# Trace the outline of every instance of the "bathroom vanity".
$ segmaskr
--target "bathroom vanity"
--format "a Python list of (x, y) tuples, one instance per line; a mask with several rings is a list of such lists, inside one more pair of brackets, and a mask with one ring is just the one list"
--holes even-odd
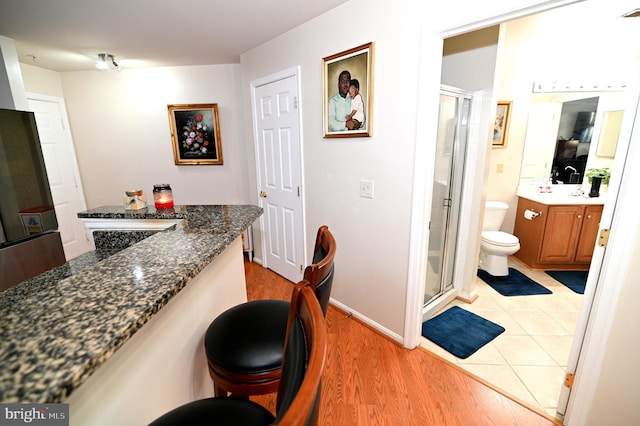
[[(542, 270), (588, 270), (589, 268), (597, 236), (604, 203), (603, 197), (593, 198), (587, 198), (579, 196), (547, 194), (543, 195), (533, 194), (519, 194), (514, 234), (520, 241), (521, 248), (514, 256), (530, 268)], [(533, 214), (525, 214), (527, 210), (537, 213)]]

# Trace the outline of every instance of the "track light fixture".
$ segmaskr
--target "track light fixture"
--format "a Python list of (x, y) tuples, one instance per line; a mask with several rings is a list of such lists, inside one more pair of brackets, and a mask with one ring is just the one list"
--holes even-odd
[(100, 53), (96, 62), (96, 68), (101, 71), (104, 71), (112, 69), (119, 70), (121, 69), (120, 65), (114, 60), (114, 56), (112, 54), (104, 53)]

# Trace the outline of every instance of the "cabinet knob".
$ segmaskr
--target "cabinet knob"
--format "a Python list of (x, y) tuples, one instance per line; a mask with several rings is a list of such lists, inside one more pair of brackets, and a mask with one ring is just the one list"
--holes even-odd
[(592, 216), (591, 215), (587, 215), (587, 219), (591, 219)]
[(579, 214), (577, 217), (579, 219), (583, 218), (581, 217), (583, 216)]

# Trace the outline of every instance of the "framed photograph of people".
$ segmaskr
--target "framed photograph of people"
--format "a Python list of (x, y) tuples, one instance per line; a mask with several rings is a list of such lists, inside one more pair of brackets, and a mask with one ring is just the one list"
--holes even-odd
[(373, 70), (374, 44), (372, 42), (323, 58), (323, 103), (324, 107), (323, 124), (323, 133), (325, 138), (367, 137), (372, 136), (373, 86)]
[(168, 106), (168, 110), (175, 165), (222, 165), (223, 161), (217, 104), (175, 104)]
[(501, 148), (506, 148), (507, 137), (511, 105), (511, 101), (499, 101), (497, 107), (494, 125), (492, 147)]

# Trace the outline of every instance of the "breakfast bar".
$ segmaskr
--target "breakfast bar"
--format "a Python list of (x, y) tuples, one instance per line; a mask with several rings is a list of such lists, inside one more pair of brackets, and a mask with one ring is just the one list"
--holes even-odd
[(262, 214), (262, 208), (251, 205), (194, 205), (158, 210), (152, 207), (130, 212), (119, 206), (107, 206), (79, 213), (80, 218), (129, 223), (124, 231), (113, 225), (108, 238), (130, 238), (134, 222), (156, 221), (159, 225), (151, 232), (143, 226), (143, 234), (123, 247), (98, 247), (93, 251), (0, 293), (0, 403), (69, 403), (71, 425), (146, 424), (164, 412), (187, 401), (213, 395), (213, 390), (202, 345), (202, 338), (209, 323), (223, 311), (246, 300), (241, 234)]

